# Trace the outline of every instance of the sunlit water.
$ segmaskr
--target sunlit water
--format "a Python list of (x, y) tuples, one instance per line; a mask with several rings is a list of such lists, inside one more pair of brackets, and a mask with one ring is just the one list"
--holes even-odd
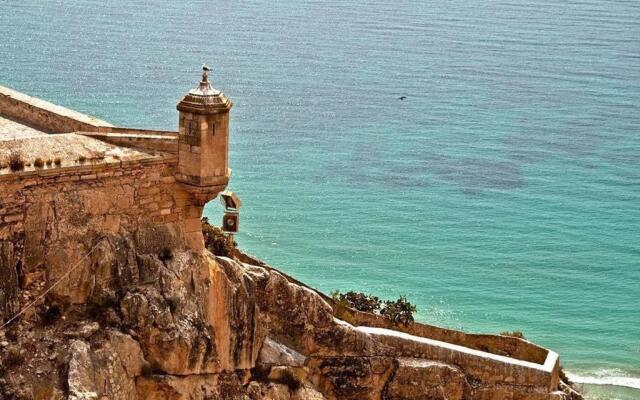
[[(240, 246), (323, 291), (355, 289), (390, 298), (405, 294), (418, 305), (420, 321), (473, 331), (523, 330), (528, 338), (559, 351), (566, 369), (580, 381), (617, 386), (587, 386), (594, 398), (640, 399), (640, 2), (626, 1), (315, 1), (244, 2), (10, 1), (0, 1), (0, 83), (125, 126), (176, 129), (176, 101), (197, 82), (199, 65), (205, 61), (215, 68), (211, 79), (236, 102), (232, 112), (232, 186), (243, 198)], [(221, 208), (211, 205), (206, 214), (218, 220)]]

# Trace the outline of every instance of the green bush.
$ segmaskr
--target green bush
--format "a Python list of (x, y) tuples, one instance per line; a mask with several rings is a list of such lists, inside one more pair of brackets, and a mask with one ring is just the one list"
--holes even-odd
[(378, 297), (368, 294), (351, 291), (344, 293), (336, 291), (331, 294), (333, 299), (340, 304), (363, 312), (374, 313), (380, 310), (382, 302)]
[(208, 218), (204, 217), (202, 220), (202, 228), (204, 239), (205, 247), (215, 255), (227, 257), (233, 257), (237, 245), (232, 236), (227, 234), (221, 229), (210, 224)]
[(416, 306), (409, 302), (405, 296), (400, 296), (400, 298), (394, 301), (381, 301), (378, 297), (368, 294), (351, 291), (344, 293), (335, 290), (332, 294), (333, 300), (340, 305), (355, 309), (359, 311), (375, 314), (383, 315), (395, 323), (402, 323), (406, 325), (413, 323), (414, 319), (413, 315), (416, 311)]
[(400, 296), (399, 300), (391, 301), (384, 301), (384, 307), (381, 309), (380, 314), (385, 316), (395, 323), (401, 323), (407, 325), (413, 323), (414, 321), (413, 313), (415, 313), (417, 309), (416, 306), (411, 303), (407, 300), (406, 296)]

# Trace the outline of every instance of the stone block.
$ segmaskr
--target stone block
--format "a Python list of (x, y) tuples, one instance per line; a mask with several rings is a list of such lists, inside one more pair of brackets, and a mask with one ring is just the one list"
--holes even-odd
[(6, 223), (11, 223), (19, 221), (22, 221), (24, 218), (24, 214), (20, 213), (21, 214), (14, 214), (6, 215), (3, 217), (3, 221)]
[(446, 364), (417, 359), (400, 359), (396, 370), (386, 388), (383, 398), (391, 400), (424, 400), (428, 399), (439, 400), (461, 400), (469, 398), (470, 388), (463, 372), (453, 366)]

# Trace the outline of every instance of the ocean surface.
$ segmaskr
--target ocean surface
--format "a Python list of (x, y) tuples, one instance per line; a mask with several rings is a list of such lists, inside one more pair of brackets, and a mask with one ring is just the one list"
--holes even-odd
[[(640, 399), (640, 3), (636, 0), (560, 0), (306, 1), (66, 1), (0, 0), (0, 83), (121, 125), (162, 129), (176, 129), (178, 98), (199, 81), (199, 67), (204, 61), (213, 67), (212, 82), (236, 102), (232, 111), (231, 186), (243, 199), (239, 246), (325, 292), (355, 289), (391, 299), (403, 293), (418, 306), (419, 321), (476, 332), (523, 331), (527, 338), (560, 352), (564, 367), (593, 399)], [(220, 220), (221, 208), (211, 203), (205, 213), (215, 221)]]

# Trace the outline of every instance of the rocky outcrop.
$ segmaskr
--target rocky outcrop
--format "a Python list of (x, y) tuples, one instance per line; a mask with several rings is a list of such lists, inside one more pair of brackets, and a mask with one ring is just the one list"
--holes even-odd
[(139, 231), (132, 235), (122, 232), (90, 239), (98, 245), (85, 262), (84, 270), (74, 274), (75, 281), (50, 296), (38, 312), (27, 315), (11, 327), (6, 338), (10, 346), (29, 349), (24, 358), (5, 365), (0, 387), (7, 398), (132, 399), (270, 399), (277, 400), (314, 399), (477, 399), (504, 398), (528, 400), (570, 398), (544, 381), (547, 377), (542, 370), (522, 375), (526, 368), (508, 360), (485, 358), (479, 353), (470, 353), (468, 365), (451, 355), (453, 351), (463, 358), (467, 354), (456, 348), (443, 348), (410, 335), (357, 327), (338, 319), (325, 297), (265, 265), (212, 255), (207, 252), (185, 250), (176, 245), (174, 233), (154, 227), (152, 231)]

